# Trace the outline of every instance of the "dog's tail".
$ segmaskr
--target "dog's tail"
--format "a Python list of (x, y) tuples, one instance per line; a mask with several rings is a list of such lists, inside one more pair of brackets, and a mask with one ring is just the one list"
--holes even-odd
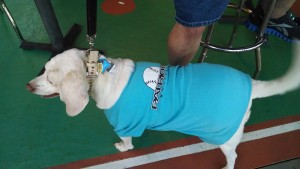
[(259, 98), (269, 97), (270, 96), (283, 94), (290, 91), (297, 89), (300, 85), (300, 44), (294, 44), (293, 49), (293, 56), (290, 68), (289, 69), (284, 75), (279, 78), (269, 81), (253, 81), (253, 90), (257, 90), (256, 91), (251, 93), (253, 93), (252, 99)]

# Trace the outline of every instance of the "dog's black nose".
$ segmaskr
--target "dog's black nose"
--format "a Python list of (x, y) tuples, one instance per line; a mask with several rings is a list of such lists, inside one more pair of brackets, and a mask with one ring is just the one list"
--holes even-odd
[(34, 89), (30, 84), (29, 82), (26, 86), (27, 90), (31, 92), (35, 91), (34, 90)]

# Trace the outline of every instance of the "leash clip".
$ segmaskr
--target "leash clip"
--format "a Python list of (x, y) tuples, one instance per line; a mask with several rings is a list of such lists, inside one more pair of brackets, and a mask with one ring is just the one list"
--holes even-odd
[(86, 38), (87, 42), (88, 41), (90, 48), (89, 50), (92, 50), (94, 47), (94, 41), (96, 37), (96, 34), (95, 34), (91, 36), (87, 35)]

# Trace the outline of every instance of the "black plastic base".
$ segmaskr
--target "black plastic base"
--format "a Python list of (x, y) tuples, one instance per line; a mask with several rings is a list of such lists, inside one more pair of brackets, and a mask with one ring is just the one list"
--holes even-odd
[(20, 48), (27, 50), (31, 50), (35, 49), (44, 50), (51, 52), (53, 56), (64, 51), (65, 50), (69, 49), (73, 47), (73, 44), (75, 40), (81, 31), (81, 26), (77, 24), (74, 24), (66, 35), (63, 39), (63, 48), (59, 49), (55, 49), (51, 44), (40, 43), (30, 42), (25, 41), (25, 40), (21, 42)]

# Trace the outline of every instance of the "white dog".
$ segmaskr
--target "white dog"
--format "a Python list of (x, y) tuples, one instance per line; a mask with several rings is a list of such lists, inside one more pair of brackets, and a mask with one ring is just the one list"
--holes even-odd
[(85, 52), (74, 49), (69, 50), (54, 57), (45, 65), (45, 72), (28, 83), (27, 87), (32, 93), (46, 97), (60, 96), (61, 100), (66, 104), (66, 111), (71, 117), (78, 114), (86, 107), (90, 94), (97, 103), (97, 107), (105, 110), (105, 114), (122, 141), (114, 145), (119, 151), (126, 151), (133, 148), (131, 138), (140, 136), (145, 129), (169, 131), (176, 131), (197, 136), (206, 142), (219, 145), (227, 160), (226, 168), (233, 169), (237, 155), (235, 150), (241, 139), (243, 133), (244, 125), (248, 120), (253, 99), (267, 97), (288, 92), (298, 88), (300, 84), (300, 46), (296, 46), (295, 57), (289, 70), (283, 77), (269, 81), (263, 81), (253, 80), (247, 75), (232, 68), (220, 65), (202, 63), (198, 64), (190, 64), (184, 67), (172, 66), (161, 66), (155, 63), (140, 62), (136, 63), (127, 59), (107, 59), (115, 65), (114, 69), (109, 72), (100, 73), (98, 77), (90, 84), (86, 76), (87, 66)]

